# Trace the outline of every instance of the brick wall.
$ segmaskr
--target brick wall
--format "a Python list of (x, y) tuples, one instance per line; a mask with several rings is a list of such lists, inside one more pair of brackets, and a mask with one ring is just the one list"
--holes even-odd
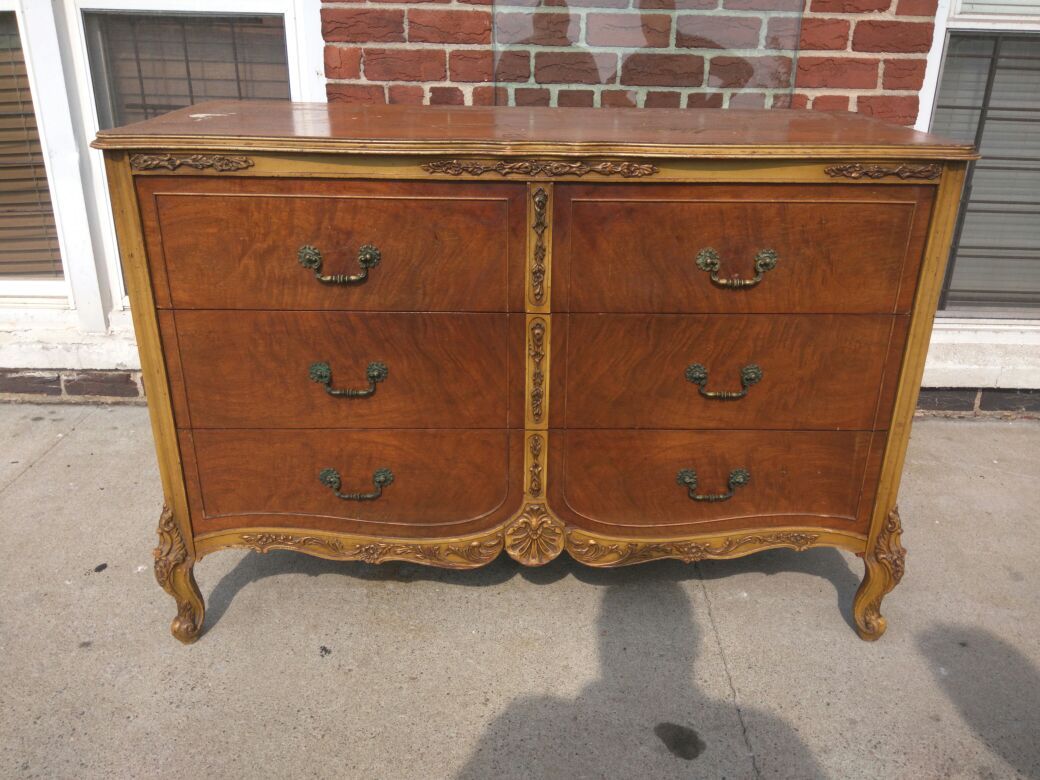
[(936, 0), (808, 0), (798, 37), (803, 0), (503, 0), (492, 5), (490, 0), (342, 0), (323, 4), (321, 11), (330, 101), (489, 105), (688, 107), (788, 107), (855, 110), (912, 125), (932, 32)]

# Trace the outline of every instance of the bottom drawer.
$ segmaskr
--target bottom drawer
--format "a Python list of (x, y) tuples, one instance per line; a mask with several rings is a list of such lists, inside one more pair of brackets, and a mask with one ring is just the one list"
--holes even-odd
[(194, 534), (248, 527), (278, 527), (335, 531), (402, 538), (463, 535), (491, 528), (518, 510), (522, 493), (522, 431), (492, 430), (415, 430), (411, 431), (343, 430), (300, 431), (255, 430), (182, 430), (181, 442)]
[(608, 535), (673, 537), (689, 533), (705, 533), (778, 526), (815, 526), (866, 533), (886, 435), (880, 432), (736, 431), (649, 431), (573, 430), (550, 433), (549, 504), (567, 524)]

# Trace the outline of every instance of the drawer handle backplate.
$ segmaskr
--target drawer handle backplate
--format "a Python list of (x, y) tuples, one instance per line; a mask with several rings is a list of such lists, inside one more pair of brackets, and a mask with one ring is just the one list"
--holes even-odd
[(363, 389), (336, 389), (332, 387), (332, 374), (330, 364), (323, 362), (318, 362), (310, 365), (309, 370), (309, 378), (313, 381), (323, 385), (326, 392), (331, 396), (354, 398), (366, 398), (375, 394), (377, 384), (385, 380), (388, 375), (388, 368), (383, 362), (372, 362), (368, 364), (366, 371), (366, 377), (368, 381), (368, 387)]
[(338, 471), (331, 468), (325, 468), (319, 474), (319, 481), (332, 490), (335, 496), (343, 500), (360, 501), (368, 501), (375, 500), (381, 497), (384, 487), (389, 486), (394, 480), (394, 474), (388, 469), (383, 468), (373, 472), (372, 481), (376, 489), (370, 493), (341, 493), (342, 480)]
[(741, 391), (709, 391), (705, 389), (708, 379), (708, 370), (701, 364), (690, 364), (685, 371), (685, 378), (690, 382), (698, 386), (698, 391), (704, 398), (723, 400), (731, 400), (745, 397), (748, 393), (750, 387), (762, 380), (763, 374), (761, 368), (755, 364), (745, 365), (741, 370)]
[(733, 289), (743, 289), (756, 286), (761, 282), (765, 273), (775, 268), (778, 261), (778, 253), (772, 249), (762, 249), (756, 254), (754, 264), (755, 276), (751, 279), (741, 279), (737, 278), (721, 279), (718, 274), (721, 266), (719, 253), (713, 248), (709, 247), (701, 250), (698, 254), (696, 260), (697, 267), (701, 270), (709, 273), (712, 282), (718, 286)]
[(737, 468), (730, 472), (728, 482), (728, 492), (719, 494), (696, 494), (697, 482), (697, 472), (692, 469), (681, 469), (677, 475), (677, 483), (687, 489), (688, 497), (694, 501), (711, 502), (719, 502), (728, 500), (733, 497), (735, 490), (748, 484), (750, 480), (750, 474), (745, 468)]
[(307, 245), (300, 247), (297, 254), (298, 262), (305, 268), (313, 270), (316, 279), (320, 282), (330, 284), (358, 284), (363, 282), (368, 278), (369, 270), (377, 266), (381, 259), (381, 253), (375, 246), (366, 244), (359, 248), (358, 257), (358, 262), (362, 270), (359, 274), (350, 275), (346, 274), (326, 275), (321, 274), (323, 259), (319, 250), (313, 246)]

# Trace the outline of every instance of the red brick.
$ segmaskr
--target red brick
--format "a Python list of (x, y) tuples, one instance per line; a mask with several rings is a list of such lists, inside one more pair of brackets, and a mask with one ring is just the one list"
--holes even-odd
[(409, 42), (437, 43), (487, 44), (491, 42), (491, 14), (484, 11), (469, 11), (410, 9), (408, 13), (408, 38)]
[(136, 397), (140, 395), (137, 384), (129, 371), (113, 370), (109, 371), (81, 371), (70, 377), (66, 377), (64, 384), (66, 394), (72, 396), (129, 397)]
[(812, 107), (814, 110), (827, 111), (848, 111), (849, 107), (849, 96), (845, 95), (819, 95), (814, 97)]
[(430, 87), (430, 105), (464, 105), (465, 102), (462, 90), (456, 87)]
[(795, 93), (791, 98), (791, 109), (805, 109), (808, 107), (809, 97), (803, 93)]
[(516, 106), (550, 106), (551, 94), (548, 89), (534, 88), (516, 88), (514, 91), (514, 102)]
[(825, 57), (810, 57), (802, 56), (798, 58), (796, 85), (802, 88), (837, 88), (870, 89), (877, 88), (879, 59)]
[(526, 82), (530, 78), (531, 72), (530, 54), (525, 51), (503, 51), (498, 54), (495, 66), (495, 80), (502, 82)]
[(400, 10), (381, 9), (329, 8), (321, 8), (322, 36), (328, 42), (393, 42), (404, 41), (404, 12)]
[(525, 44), (545, 46), (567, 46), (579, 39), (579, 18), (565, 12), (513, 13), (500, 13), (495, 14), (495, 39), (497, 44)]
[(535, 53), (535, 81), (539, 83), (592, 84), (611, 83), (616, 79), (617, 65), (617, 57), (612, 54), (594, 54), (586, 52), (545, 52)]
[(814, 13), (867, 13), (887, 11), (894, 0), (812, 0), (810, 10)]
[(716, 9), (719, 4), (719, 0), (637, 0), (636, 6), (641, 9), (648, 10), (709, 10)]
[(937, 0), (898, 0), (895, 11), (896, 15), (903, 16), (921, 16), (935, 18), (937, 10)]
[(654, 15), (627, 13), (620, 14), (589, 14), (586, 18), (585, 42), (594, 46), (640, 47), (651, 48), (668, 47), (670, 40), (671, 18), (666, 15)]
[(799, 47), (799, 51), (816, 50), (846, 50), (849, 41), (850, 21), (843, 19), (807, 18), (802, 20)]
[(505, 87), (493, 86), (478, 86), (473, 88), (472, 95), (472, 105), (508, 105), (508, 91)]
[(882, 83), (884, 89), (898, 89), (919, 90), (922, 86), (924, 81), (926, 65), (926, 59), (907, 59), (905, 60), (888, 60), (884, 63)]
[(600, 94), (600, 103), (601, 107), (637, 107), (637, 93), (626, 90), (603, 90)]
[(727, 88), (766, 87), (781, 87), (791, 84), (791, 58), (778, 56), (745, 57), (725, 56), (712, 57), (709, 65), (708, 86)]
[(647, 93), (644, 103), (644, 108), (680, 108), (681, 93), (673, 91), (651, 91)]
[(698, 15), (696, 16), (679, 16), (677, 21), (676, 46), (686, 48), (716, 48), (720, 49), (735, 48), (742, 49), (757, 48), (762, 21), (756, 17)]
[(762, 93), (738, 93), (731, 95), (728, 108), (765, 108), (766, 95)]
[(723, 104), (723, 97), (722, 93), (716, 92), (710, 93), (690, 93), (687, 97), (687, 108), (721, 108)]
[(852, 46), (853, 51), (897, 53), (912, 52), (927, 53), (931, 47), (934, 25), (930, 23), (875, 20), (866, 20), (857, 23), (853, 33)]
[(590, 90), (560, 90), (557, 94), (557, 106), (562, 107), (592, 107), (594, 104), (595, 93)]
[[(544, 0), (543, 7), (556, 7), (558, 6), (580, 8), (578, 7), (591, 8), (627, 8), (630, 0)], [(509, 0), (511, 4), (514, 0)], [(539, 5), (539, 3), (534, 3), (534, 5)]]
[(798, 48), (800, 23), (800, 19), (789, 17), (773, 17), (768, 20), (765, 42), (765, 49), (793, 50)]
[(745, 10), (791, 12), (799, 12), (803, 10), (803, 0), (723, 0), (723, 8), (729, 10)]
[(423, 87), (416, 85), (390, 85), (388, 88), (388, 103), (393, 104), (424, 104), (424, 91)]
[(621, 83), (627, 85), (650, 86), (680, 86), (695, 87), (703, 84), (704, 74), (704, 58), (699, 56), (688, 54), (669, 54), (635, 53), (626, 57), (622, 66)]
[(11, 369), (0, 369), (0, 393), (12, 393), (57, 396), (61, 395), (61, 377), (57, 372), (51, 372)]
[(359, 79), (360, 75), (361, 49), (351, 47), (345, 47), (326, 45), (324, 51), (324, 64), (326, 77), (332, 79)]
[(911, 125), (916, 121), (919, 105), (917, 96), (860, 96), (857, 100), (857, 112), (886, 121), (907, 125)]
[(782, 93), (778, 94), (773, 94), (770, 106), (771, 109), (788, 109), (792, 107), (793, 97), (790, 93)]
[(353, 84), (346, 84), (329, 82), (326, 86), (326, 90), (328, 101), (355, 104), (382, 104), (386, 102), (385, 91), (383, 85)]
[(494, 79), (494, 59), (493, 52), (489, 49), (476, 49), (474, 50), (457, 50), (449, 52), (449, 80), (456, 82), (488, 82)]
[[(459, 2), (474, 5), (486, 5), (490, 6), (494, 4), (494, 0), (459, 0)], [(528, 3), (514, 2), (515, 5), (535, 5), (537, 0), (532, 0)], [(439, 2), (445, 2), (448, 0), (436, 0)], [(413, 0), (409, 0), (411, 3)]]
[(444, 50), (412, 49), (365, 49), (363, 56), (365, 78), (374, 81), (442, 81), (446, 78), (445, 54)]

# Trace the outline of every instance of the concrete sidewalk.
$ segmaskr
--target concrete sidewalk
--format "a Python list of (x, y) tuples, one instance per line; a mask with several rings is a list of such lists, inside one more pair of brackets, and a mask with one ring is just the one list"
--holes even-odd
[(151, 552), (161, 500), (145, 408), (5, 405), (0, 414), (0, 777), (602, 778), (919, 778), (1040, 777), (1040, 423), (924, 419), (915, 426), (900, 503), (909, 551), (907, 577), (883, 604), (890, 631), (875, 645), (859, 641), (849, 624), (850, 602), (862, 574), (859, 560), (833, 550), (775, 551), (735, 561), (686, 565), (670, 562), (606, 571), (584, 569), (563, 557), (544, 569), (523, 570), (505, 556), (484, 570), (456, 573), (413, 566), (332, 563), (289, 553), (218, 552), (195, 567), (208, 608), (205, 633), (195, 646), (182, 647), (167, 632), (175, 606), (153, 581)]

